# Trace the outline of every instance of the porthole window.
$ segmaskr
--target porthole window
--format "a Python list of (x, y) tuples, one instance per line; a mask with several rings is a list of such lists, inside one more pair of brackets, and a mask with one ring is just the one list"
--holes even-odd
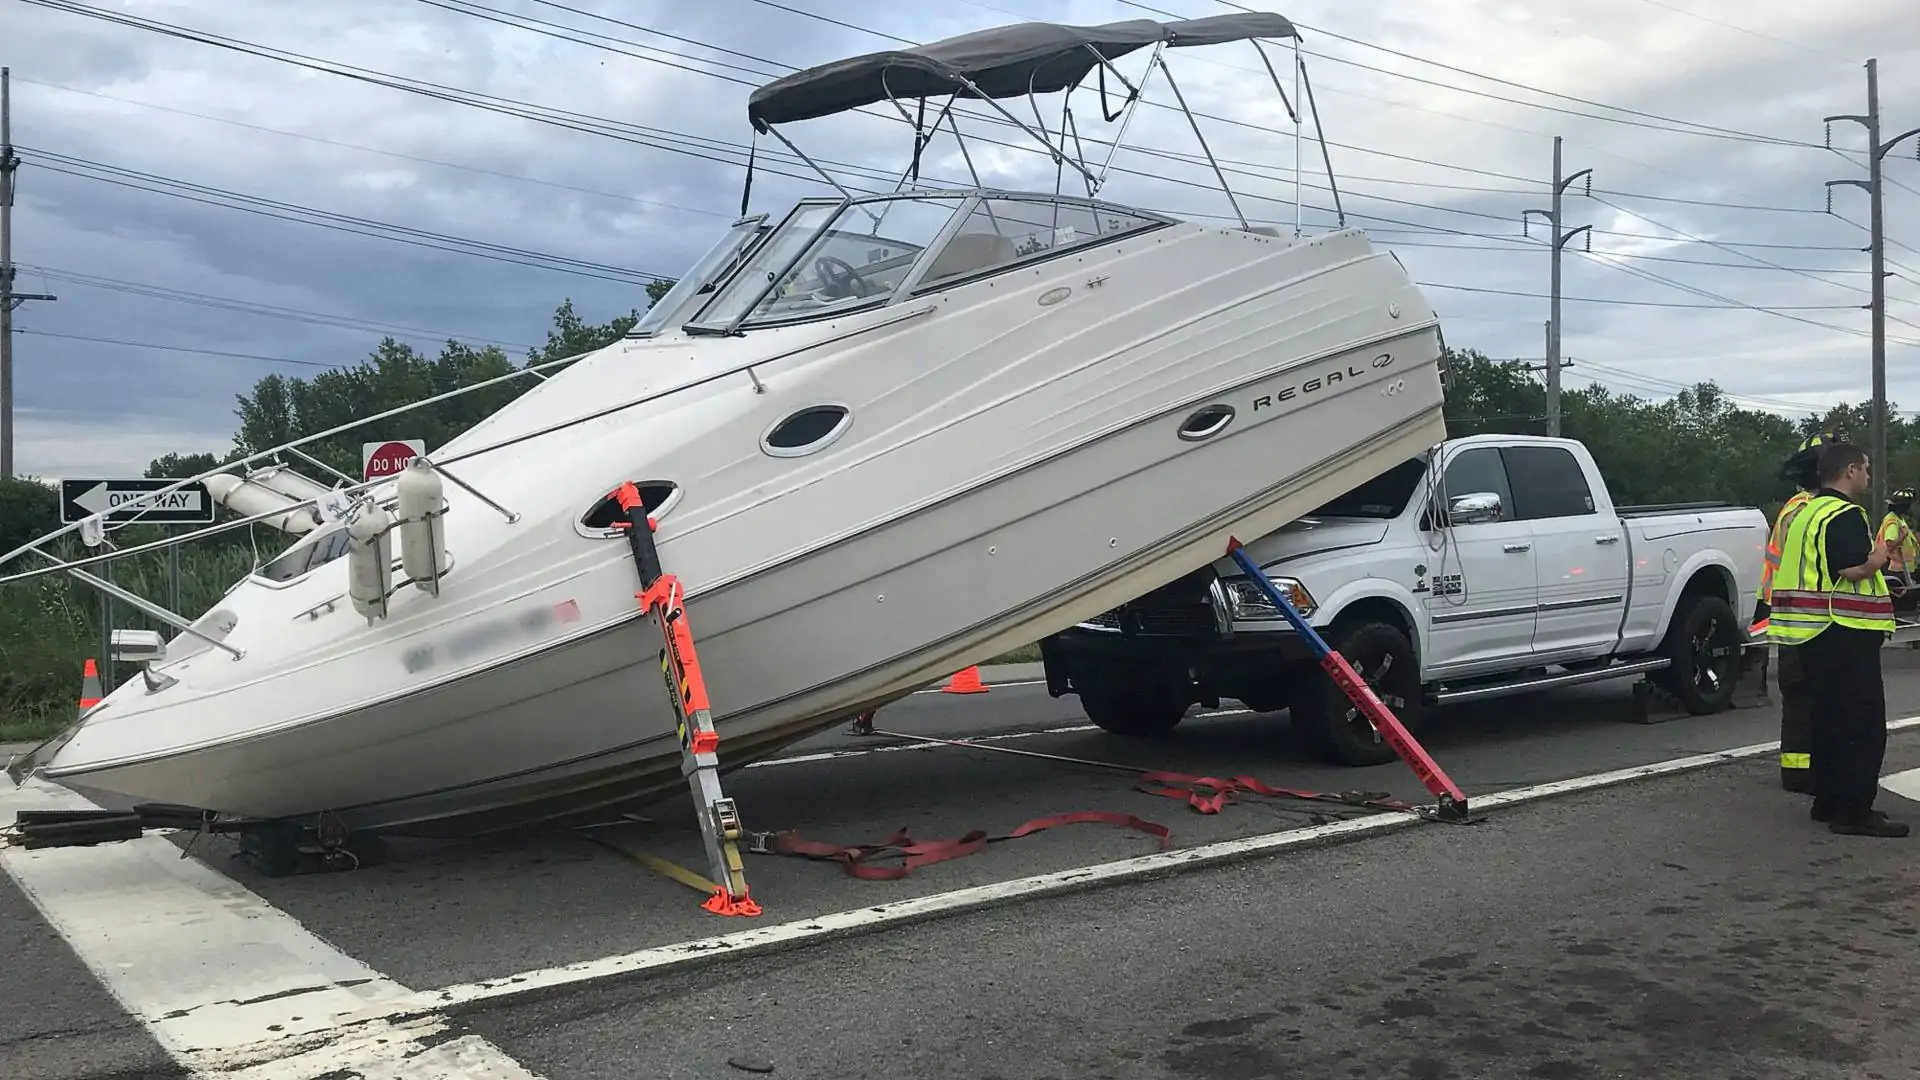
[[(681, 490), (675, 483), (664, 481), (651, 481), (635, 484), (648, 515), (658, 517), (678, 501)], [(595, 533), (610, 533), (615, 531), (615, 523), (625, 519), (614, 496), (611, 492), (593, 505), (582, 518), (580, 523), (585, 529)]]
[(808, 407), (786, 417), (768, 429), (762, 438), (762, 449), (772, 456), (799, 456), (819, 451), (840, 435), (851, 423), (851, 412), (844, 406), (823, 404)]
[(1178, 430), (1178, 437), (1187, 441), (1198, 441), (1208, 438), (1226, 428), (1236, 415), (1233, 406), (1222, 404), (1213, 404), (1195, 411), (1184, 421)]

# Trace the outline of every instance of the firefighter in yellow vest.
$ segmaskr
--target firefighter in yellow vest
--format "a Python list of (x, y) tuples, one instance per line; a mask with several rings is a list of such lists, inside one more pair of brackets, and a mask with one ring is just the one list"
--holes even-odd
[[(1781, 784), (1785, 790), (1808, 794), (1812, 793), (1810, 704), (1796, 647), (1777, 645), (1777, 678), (1781, 699), (1780, 756)], [(1819, 447), (1838, 440), (1831, 433), (1811, 435), (1783, 465), (1781, 475), (1798, 489), (1778, 512), (1769, 537), (1755, 611), (1749, 632), (1751, 638), (1767, 637), (1774, 576), (1781, 562), (1783, 537), (1795, 514), (1811, 499), (1818, 485), (1817, 470)]]
[(1891, 561), (1886, 572), (1890, 589), (1896, 598), (1897, 606), (1904, 608), (1912, 605), (1901, 602), (1912, 589), (1914, 572), (1920, 568), (1920, 538), (1916, 536), (1910, 520), (1915, 494), (1913, 489), (1903, 487), (1890, 493), (1886, 515), (1881, 521), (1877, 539), (1889, 552)]
[(1876, 542), (1863, 500), (1870, 484), (1869, 460), (1862, 450), (1846, 442), (1822, 446), (1818, 469), (1819, 488), (1790, 522), (1781, 545), (1782, 559), (1773, 579), (1768, 637), (1776, 643), (1798, 650), (1802, 673), (1812, 700), (1814, 802), (1810, 814), (1836, 834), (1884, 837), (1907, 837), (1910, 828), (1874, 808), (1887, 739), (1885, 697), (1881, 669), (1881, 649), (1894, 628), (1891, 598), (1883, 572), (1890, 557)]

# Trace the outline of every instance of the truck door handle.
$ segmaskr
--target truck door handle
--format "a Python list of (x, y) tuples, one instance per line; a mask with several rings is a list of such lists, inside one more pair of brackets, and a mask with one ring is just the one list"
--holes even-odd
[(1510, 553), (1519, 553), (1529, 551), (1532, 544), (1521, 542), (1519, 543), (1508, 543), (1502, 546), (1504, 551)]
[(1600, 544), (1610, 544), (1618, 542), (1619, 538), (1618, 534), (1609, 534), (1595, 537), (1595, 543)]

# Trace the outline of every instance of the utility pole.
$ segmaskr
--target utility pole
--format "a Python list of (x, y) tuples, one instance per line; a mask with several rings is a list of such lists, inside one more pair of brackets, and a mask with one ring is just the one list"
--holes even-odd
[(1876, 58), (1866, 61), (1868, 112), (1864, 115), (1837, 115), (1824, 118), (1827, 125), (1827, 146), (1831, 148), (1831, 122), (1841, 119), (1861, 123), (1868, 134), (1869, 179), (1865, 182), (1855, 179), (1826, 181), (1830, 213), (1832, 187), (1844, 184), (1860, 187), (1869, 193), (1870, 221), (1872, 381), (1871, 454), (1872, 460), (1871, 511), (1877, 513), (1885, 504), (1887, 480), (1887, 456), (1885, 362), (1885, 242), (1883, 208), (1882, 160), (1899, 143), (1920, 133), (1919, 127), (1882, 142), (1880, 138), (1880, 116)]
[(1554, 137), (1551, 210), (1529, 209), (1523, 215), (1523, 234), (1526, 234), (1531, 215), (1538, 214), (1547, 218), (1552, 234), (1550, 257), (1550, 311), (1546, 331), (1547, 342), (1546, 375), (1548, 403), (1548, 436), (1560, 436), (1561, 352), (1561, 260), (1566, 242), (1583, 233), (1588, 234), (1587, 246), (1590, 251), (1590, 224), (1570, 231), (1563, 231), (1563, 195), (1569, 185), (1583, 176), (1587, 178), (1587, 190), (1590, 195), (1592, 169), (1587, 169), (1563, 178), (1562, 138)]
[(20, 160), (12, 150), (10, 122), (10, 70), (0, 66), (0, 480), (14, 479), (14, 424), (15, 402), (13, 374), (13, 310), (27, 300), (55, 301), (54, 295), (18, 293), (14, 291), (15, 270), (11, 250), (11, 221), (14, 202), (15, 176)]

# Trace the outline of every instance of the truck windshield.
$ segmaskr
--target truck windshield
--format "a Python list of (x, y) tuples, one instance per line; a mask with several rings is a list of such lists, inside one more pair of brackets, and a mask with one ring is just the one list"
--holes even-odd
[(1416, 492), (1426, 469), (1426, 458), (1422, 456), (1405, 461), (1386, 472), (1318, 507), (1308, 517), (1351, 517), (1388, 519), (1398, 516), (1406, 507)]

